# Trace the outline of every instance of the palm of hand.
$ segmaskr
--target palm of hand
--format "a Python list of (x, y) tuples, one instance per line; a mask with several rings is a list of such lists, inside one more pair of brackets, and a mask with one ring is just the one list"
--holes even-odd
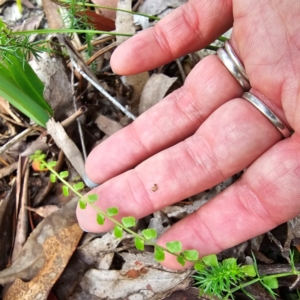
[[(290, 138), (282, 141), (280, 133), (265, 117), (241, 97), (242, 89), (216, 56), (207, 57), (196, 66), (188, 77), (183, 87), (170, 95), (131, 124), (94, 149), (87, 160), (86, 171), (90, 179), (97, 183), (104, 183), (92, 191), (99, 194), (99, 206), (104, 209), (115, 205), (119, 207), (122, 215), (134, 215), (139, 218), (163, 207), (211, 187), (244, 168), (249, 167), (241, 179), (196, 212), (175, 225), (160, 239), (160, 244), (172, 240), (180, 240), (186, 249), (198, 249), (202, 255), (215, 253), (268, 230), (300, 213), (298, 181), (300, 176), (300, 157), (299, 121), (300, 85), (299, 81), (300, 59), (300, 23), (296, 21), (300, 14), (300, 5), (298, 1), (248, 1), (235, 1), (233, 5), (234, 21), (232, 44), (244, 64), (252, 86), (251, 92), (261, 99), (289, 126), (297, 132)], [(154, 68), (185, 53), (193, 51), (206, 45), (230, 27), (232, 22), (232, 7), (230, 1), (189, 1), (189, 2), (161, 21), (157, 26), (134, 37), (115, 51), (111, 65), (117, 73), (130, 74)], [(104, 231), (110, 228), (110, 222), (100, 228), (95, 221), (95, 212), (90, 209), (77, 212), (79, 222), (87, 231)], [(179, 267), (170, 257), (165, 263), (169, 267)], [(154, 183), (158, 184), (158, 190), (154, 193), (151, 189)]]

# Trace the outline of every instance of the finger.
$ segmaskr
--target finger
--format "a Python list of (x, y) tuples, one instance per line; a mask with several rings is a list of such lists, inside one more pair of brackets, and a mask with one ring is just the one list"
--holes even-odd
[(158, 152), (176, 143), (193, 134), (201, 124), (214, 110), (227, 101), (242, 94), (242, 89), (216, 56), (210, 56), (201, 61), (193, 70), (186, 80), (185, 85), (168, 96), (158, 104), (140, 116), (137, 120), (102, 143), (91, 152), (86, 163), (86, 173), (89, 179), (96, 183), (101, 183), (135, 166), (142, 161)]
[[(295, 135), (289, 139), (279, 142), (265, 153), (248, 168), (242, 178), (197, 211), (176, 224), (161, 237), (159, 243), (163, 245), (168, 241), (178, 240), (182, 242), (184, 249), (197, 249), (201, 256), (219, 252), (268, 231), (282, 223), (295, 217), (300, 213), (300, 205), (299, 201), (300, 195), (299, 183), (300, 175), (300, 136)], [(173, 256), (168, 255), (164, 265), (170, 268), (180, 268)]]
[(126, 75), (137, 73), (155, 68), (175, 59), (183, 55), (200, 49), (212, 42), (232, 26), (232, 5), (231, 1), (219, 0), (192, 0), (181, 6), (173, 12), (164, 18), (153, 28), (143, 31), (130, 39), (117, 48), (113, 54), (111, 61), (112, 68), (116, 73)]
[[(97, 205), (103, 209), (114, 206), (118, 207), (120, 211), (119, 218), (131, 215), (140, 218), (171, 204), (211, 187), (231, 176), (246, 167), (281, 138), (279, 131), (261, 113), (245, 100), (235, 99), (224, 104), (208, 118), (194, 135), (184, 141), (149, 158), (134, 169), (113, 178), (92, 191), (100, 196)], [(84, 211), (77, 210), (79, 223), (85, 230), (93, 232), (105, 231), (111, 228), (112, 224), (108, 222), (103, 226), (96, 225), (96, 212), (88, 206)], [(159, 188), (155, 191), (151, 190), (154, 185)]]

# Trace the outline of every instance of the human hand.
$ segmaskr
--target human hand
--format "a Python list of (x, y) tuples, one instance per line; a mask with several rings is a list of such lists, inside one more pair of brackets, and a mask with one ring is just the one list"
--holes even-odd
[[(231, 44), (244, 65), (252, 87), (250, 91), (265, 103), (295, 134), (284, 140), (275, 126), (253, 106), (242, 98), (243, 90), (217, 56), (209, 56), (199, 62), (189, 75), (183, 87), (169, 95), (157, 105), (147, 111), (131, 124), (108, 139), (92, 151), (86, 162), (86, 174), (93, 182), (101, 184), (91, 192), (99, 194), (97, 205), (103, 209), (114, 206), (120, 208), (120, 217), (131, 215), (140, 218), (215, 185), (243, 169), (248, 168), (240, 179), (197, 211), (176, 224), (160, 238), (159, 243), (164, 245), (167, 241), (180, 240), (184, 249), (197, 249), (201, 255), (216, 253), (269, 230), (294, 217), (300, 213), (300, 136), (300, 21), (300, 2), (295, 0), (288, 1), (274, 0), (259, 1), (191, 0), (158, 23), (154, 28), (143, 31), (123, 44), (114, 52), (111, 63), (115, 73), (127, 75), (155, 68), (178, 57), (206, 46), (233, 25)], [(103, 232), (113, 227), (109, 221), (102, 226), (96, 225), (96, 212), (88, 206), (85, 210), (77, 210), (78, 223), (86, 230), (92, 232)], [(168, 256), (163, 265), (172, 268), (180, 268), (174, 257)], [(155, 183), (159, 186), (155, 193), (151, 189)]]

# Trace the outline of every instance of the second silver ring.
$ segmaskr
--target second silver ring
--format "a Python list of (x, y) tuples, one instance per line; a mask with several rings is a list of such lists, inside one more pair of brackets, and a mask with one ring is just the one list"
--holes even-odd
[(234, 52), (234, 51), (229, 42), (230, 41), (226, 41), (224, 47), (225, 48), (219, 48), (217, 52), (217, 54), (220, 59), (224, 65), (233, 76), (235, 78), (245, 91), (246, 91), (250, 90), (251, 86), (250, 85), (249, 80), (243, 65), (239, 59)]

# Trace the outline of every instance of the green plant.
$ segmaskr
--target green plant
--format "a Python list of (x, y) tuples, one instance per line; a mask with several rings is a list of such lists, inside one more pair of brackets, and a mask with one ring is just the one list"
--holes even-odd
[[(56, 161), (46, 161), (46, 155), (40, 151), (36, 151), (31, 157), (32, 161), (39, 164), (41, 169), (46, 169), (50, 171), (50, 180), (55, 183), (58, 178), (64, 184), (62, 190), (64, 195), (68, 195), (71, 189), (79, 198), (79, 205), (81, 209), (85, 209), (89, 204), (97, 213), (96, 220), (99, 225), (103, 225), (107, 218), (115, 224), (113, 231), (116, 238), (121, 238), (124, 231), (133, 235), (135, 246), (138, 250), (144, 251), (145, 245), (150, 245), (154, 247), (154, 256), (157, 261), (164, 261), (166, 252), (176, 256), (178, 263), (184, 266), (187, 261), (194, 263), (195, 273), (193, 277), (195, 281), (195, 285), (199, 287), (199, 296), (206, 295), (220, 299), (234, 299), (234, 292), (241, 290), (251, 299), (255, 300), (253, 296), (245, 290), (246, 287), (255, 283), (260, 283), (270, 294), (274, 299), (276, 294), (273, 290), (278, 288), (278, 283), (277, 278), (289, 276), (293, 275), (300, 276), (300, 271), (296, 271), (293, 252), (291, 252), (289, 261), (291, 268), (290, 272), (268, 275), (260, 275), (258, 269), (257, 263), (253, 255), (254, 265), (238, 265), (236, 258), (229, 258), (219, 262), (216, 255), (214, 254), (199, 258), (199, 253), (195, 250), (183, 250), (182, 245), (180, 241), (172, 241), (167, 243), (165, 247), (156, 244), (152, 240), (156, 238), (157, 234), (155, 230), (151, 228), (143, 230), (140, 234), (130, 229), (135, 226), (136, 222), (135, 218), (131, 216), (123, 217), (120, 222), (114, 218), (119, 214), (119, 209), (115, 207), (108, 208), (105, 212), (94, 204), (98, 199), (97, 194), (90, 194), (84, 197), (80, 192), (85, 186), (82, 181), (72, 185), (65, 180), (68, 176), (67, 170), (59, 173), (52, 168), (56, 165)], [(247, 282), (248, 277), (254, 278)]]
[(11, 32), (0, 19), (0, 95), (22, 112), (38, 124), (45, 127), (46, 123), (53, 112), (50, 106), (45, 100), (43, 96), (44, 86), (40, 80), (27, 62), (27, 58), (31, 52), (36, 58), (39, 52), (43, 50), (38, 44), (30, 42), (27, 36), (11, 36)]
[[(40, 52), (49, 51), (43, 44), (48, 43), (47, 41), (30, 42), (30, 35), (35, 34), (67, 34), (71, 35), (75, 33), (85, 34), (89, 56), (92, 50), (92, 45), (91, 41), (94, 35), (99, 34), (107, 34), (117, 36), (132, 36), (132, 34), (94, 30), (88, 17), (85, 13), (89, 6), (115, 10), (143, 16), (153, 20), (159, 20), (158, 17), (111, 7), (90, 4), (85, 1), (79, 2), (72, 0), (60, 0), (59, 3), (68, 7), (68, 12), (67, 17), (69, 21), (69, 28), (57, 29), (41, 29), (13, 32), (0, 20), (0, 95), (35, 122), (45, 128), (46, 123), (53, 114), (53, 112), (50, 106), (43, 97), (43, 92), (44, 88), (43, 84), (26, 61), (31, 54), (38, 59)], [(215, 50), (218, 48), (210, 45), (206, 48)], [(221, 36), (219, 39), (224, 40)], [(21, 2), (19, 1), (19, 7)]]

